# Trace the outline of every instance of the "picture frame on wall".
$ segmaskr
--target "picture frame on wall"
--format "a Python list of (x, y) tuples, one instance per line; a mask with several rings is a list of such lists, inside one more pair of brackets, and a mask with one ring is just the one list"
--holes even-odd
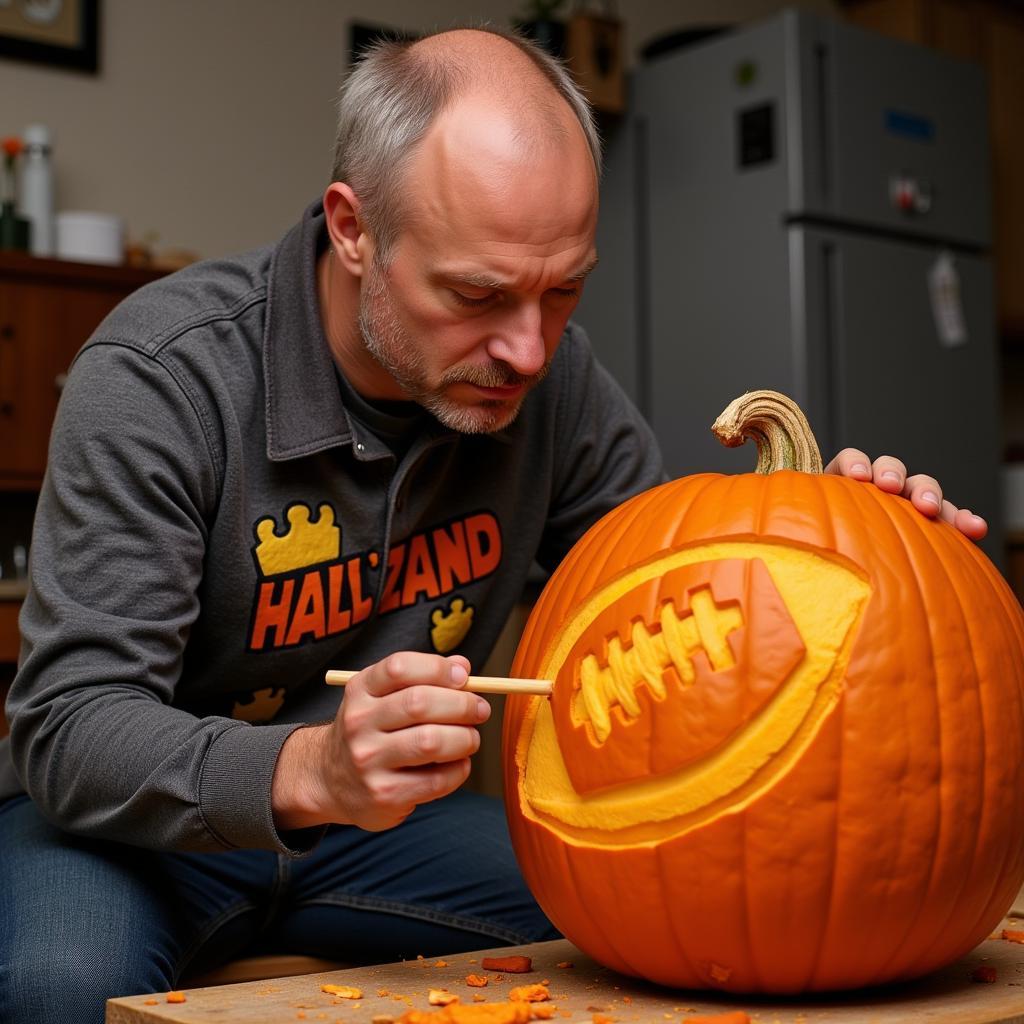
[(0, 58), (39, 63), (95, 74), (99, 67), (98, 36), (100, 0), (0, 0)]

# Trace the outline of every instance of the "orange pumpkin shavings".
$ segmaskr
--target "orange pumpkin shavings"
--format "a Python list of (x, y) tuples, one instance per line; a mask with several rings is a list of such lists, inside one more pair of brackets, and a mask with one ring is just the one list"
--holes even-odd
[(510, 990), (509, 997), (511, 1001), (534, 1002), (540, 1002), (550, 999), (550, 994), (547, 988), (543, 985), (539, 984), (516, 987)]
[(691, 1016), (686, 1018), (686, 1024), (751, 1024), (749, 1015), (744, 1011), (731, 1011), (720, 1014), (702, 1015)]
[(527, 973), (532, 971), (532, 958), (519, 955), (513, 955), (504, 957), (484, 958), (481, 963), (483, 970), (512, 973)]
[(457, 994), (450, 993), (445, 989), (430, 989), (428, 992), (428, 1001), (431, 1006), (447, 1006), (451, 1004), (459, 1002), (460, 998)]
[(997, 979), (997, 973), (994, 967), (982, 965), (975, 968), (971, 973), (971, 980), (975, 982), (986, 983), (994, 983)]
[(321, 991), (334, 995), (339, 998), (353, 1000), (360, 999), (364, 996), (362, 990), (354, 987), (342, 985), (328, 984), (321, 984)]
[(1007, 929), (1003, 929), (1001, 933), (1001, 938), (1008, 941), (1024, 944), (1024, 930)]
[(436, 968), (443, 968), (448, 966), (448, 962), (442, 959), (438, 959), (432, 966)]
[(186, 996), (183, 991), (177, 990), (179, 991), (172, 991), (167, 993), (166, 998), (166, 1003), (178, 1004), (186, 1002)]
[(592, 1017), (592, 1024), (612, 1024), (613, 1018), (600, 1013), (595, 1013)]
[(532, 1016), (530, 1004), (522, 1003), (502, 1002), (504, 1003), (485, 1003), (477, 1005), (453, 1004), (435, 1011), (408, 1010), (398, 1020), (398, 1024), (528, 1024)]
[(556, 967), (563, 969), (570, 969), (574, 967), (573, 962), (569, 961), (564, 961), (556, 964)]
[(549, 1020), (553, 1018), (558, 1007), (551, 1005), (542, 1005), (538, 1004), (531, 1007), (534, 1019), (545, 1020)]
[(155, 1005), (159, 1005), (159, 1000), (151, 998), (144, 1000), (143, 1005), (151, 1006)]
[(485, 987), (488, 983), (488, 977), (474, 974), (468, 974), (465, 979), (467, 984), (472, 987)]

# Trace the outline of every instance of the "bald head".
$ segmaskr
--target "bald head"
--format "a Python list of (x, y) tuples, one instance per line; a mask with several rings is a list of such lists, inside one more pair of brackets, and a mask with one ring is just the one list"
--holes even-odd
[(457, 138), (492, 157), (531, 159), (582, 147), (592, 165), (595, 178), (600, 175), (600, 146), (589, 105), (563, 67), (535, 44), (516, 34), (493, 29), (454, 29), (412, 43), (386, 42), (375, 47), (349, 75), (341, 94), (333, 180), (349, 183), (360, 202), (362, 219), (373, 236), (382, 259), (386, 259), (399, 233), (404, 213), (405, 178), (418, 149), (444, 115), (446, 130), (454, 130)]
[(494, 32), (476, 29), (457, 29), (436, 34), (412, 44), (408, 52), (413, 59), (433, 62), (444, 67), (457, 83), (456, 98), (472, 93), (487, 97), (498, 105), (517, 111), (525, 120), (542, 113), (550, 121), (561, 115), (577, 120), (571, 106), (550, 76), (548, 67), (537, 63), (535, 51), (524, 48), (523, 40)]

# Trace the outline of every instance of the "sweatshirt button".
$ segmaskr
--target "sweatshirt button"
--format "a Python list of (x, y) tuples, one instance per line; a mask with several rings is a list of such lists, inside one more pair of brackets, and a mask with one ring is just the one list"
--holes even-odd
[(366, 449), (363, 443), (357, 443), (356, 446), (357, 451), (362, 452)]

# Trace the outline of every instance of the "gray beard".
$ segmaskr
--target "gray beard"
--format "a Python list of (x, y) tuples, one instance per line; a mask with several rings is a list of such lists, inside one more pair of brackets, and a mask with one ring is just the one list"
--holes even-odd
[(455, 367), (445, 373), (436, 387), (431, 387), (427, 379), (422, 354), (399, 322), (390, 303), (385, 276), (373, 260), (361, 297), (358, 324), (365, 348), (371, 356), (399, 385), (410, 399), (420, 404), (449, 429), (468, 434), (493, 432), (510, 426), (518, 415), (524, 396), (511, 408), (507, 402), (487, 400), (473, 406), (460, 405), (447, 397), (446, 389), (456, 383), (469, 383), (484, 387), (496, 387), (522, 384), (532, 388), (547, 375), (551, 363), (546, 363), (539, 373), (526, 377), (499, 363), (483, 367)]

